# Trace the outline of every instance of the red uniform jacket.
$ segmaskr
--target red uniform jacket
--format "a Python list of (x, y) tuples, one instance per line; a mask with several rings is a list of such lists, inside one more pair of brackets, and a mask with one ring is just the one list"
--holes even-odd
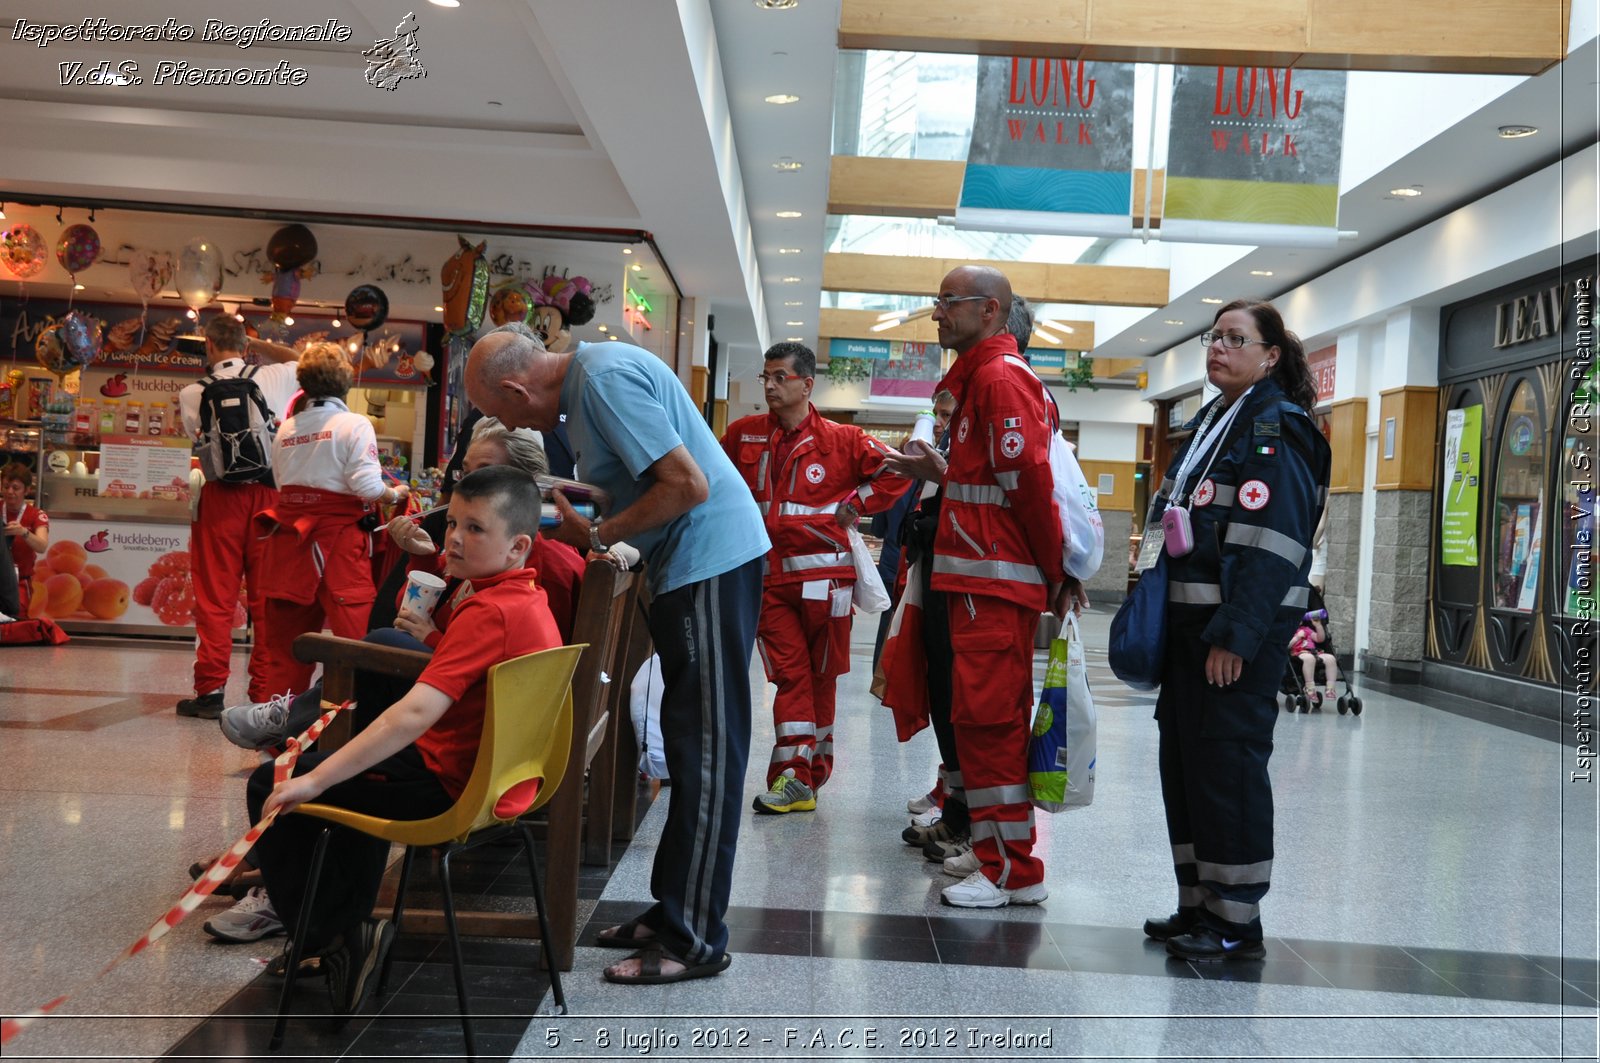
[(884, 445), (855, 426), (828, 421), (812, 408), (797, 428), (799, 438), (780, 465), (775, 456), (780, 426), (771, 413), (748, 416), (731, 424), (721, 441), (724, 449), (749, 486), (763, 515), (772, 545), (765, 582), (774, 585), (824, 579), (855, 580), (855, 574), (846, 533), (833, 520), (839, 504), (848, 500), (864, 515), (888, 509), (911, 482), (889, 473), (876, 476), (887, 453)]
[(1052, 499), (1052, 474), (1048, 455), (1050, 434), (1059, 430), (1055, 409), (1046, 403), (1039, 379), (1018, 355), (1013, 337), (1002, 334), (986, 339), (959, 356), (939, 386), (950, 391), (957, 401), (937, 536), (931, 585), (934, 590), (988, 595), (1043, 611), (1048, 607), (1048, 586), (1065, 580), (1061, 524)]
[(306, 605), (316, 600), (317, 588), (323, 583), (338, 602), (357, 605), (372, 602), (376, 593), (370, 572), (371, 536), (357, 524), (370, 508), (360, 497), (299, 486), (283, 487), (274, 506), (255, 515), (255, 534), (266, 538), (262, 570), (269, 574), (266, 596)]

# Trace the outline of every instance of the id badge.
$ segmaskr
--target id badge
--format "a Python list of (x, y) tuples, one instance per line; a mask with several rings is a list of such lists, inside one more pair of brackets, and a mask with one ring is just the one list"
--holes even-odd
[(1135, 568), (1136, 573), (1142, 573), (1155, 565), (1163, 550), (1165, 535), (1159, 522), (1149, 522), (1146, 527)]

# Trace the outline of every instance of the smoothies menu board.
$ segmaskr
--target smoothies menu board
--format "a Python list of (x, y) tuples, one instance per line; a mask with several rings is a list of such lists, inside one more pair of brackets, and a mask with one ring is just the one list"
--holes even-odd
[(190, 494), (191, 443), (188, 439), (162, 436), (106, 435), (101, 438), (98, 478), (98, 491), (101, 496), (150, 499), (187, 502)]

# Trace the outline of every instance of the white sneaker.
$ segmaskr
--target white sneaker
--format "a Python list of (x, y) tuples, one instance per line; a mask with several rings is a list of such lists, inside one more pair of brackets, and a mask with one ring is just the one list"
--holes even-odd
[(282, 744), (289, 736), (285, 731), (294, 695), (285, 693), (272, 696), (268, 701), (260, 703), (246, 703), (224, 709), (218, 719), (220, 728), (229, 741), (242, 748), (254, 750), (269, 746)]
[(213, 937), (226, 943), (247, 943), (278, 934), (286, 933), (285, 925), (278, 917), (264, 888), (254, 887), (231, 908), (203, 924), (203, 929)]
[(942, 868), (944, 873), (953, 877), (964, 879), (981, 868), (981, 862), (971, 847), (969, 843), (962, 853), (947, 858), (943, 861)]
[(986, 877), (981, 869), (974, 872), (961, 882), (945, 888), (942, 892), (943, 903), (951, 906), (966, 908), (997, 908), (1012, 904), (1032, 905), (1040, 903), (1047, 899), (1048, 893), (1043, 883), (1016, 889), (1007, 889), (997, 886)]
[(942, 819), (942, 811), (940, 807), (934, 806), (910, 817), (910, 823), (913, 827), (924, 828), (930, 827)]

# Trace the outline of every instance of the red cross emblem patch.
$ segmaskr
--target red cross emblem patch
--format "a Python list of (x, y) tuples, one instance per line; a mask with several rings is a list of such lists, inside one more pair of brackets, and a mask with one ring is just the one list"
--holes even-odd
[(821, 483), (825, 476), (825, 468), (819, 463), (813, 463), (807, 467), (805, 474), (807, 479), (811, 484), (816, 485)]
[(1193, 498), (1194, 505), (1201, 507), (1209, 505), (1215, 494), (1215, 486), (1212, 480), (1208, 479), (1202, 482), (1195, 492)]
[(1253, 479), (1243, 484), (1239, 489), (1237, 497), (1240, 503), (1245, 509), (1253, 511), (1262, 509), (1270, 501), (1270, 490), (1263, 481)]

